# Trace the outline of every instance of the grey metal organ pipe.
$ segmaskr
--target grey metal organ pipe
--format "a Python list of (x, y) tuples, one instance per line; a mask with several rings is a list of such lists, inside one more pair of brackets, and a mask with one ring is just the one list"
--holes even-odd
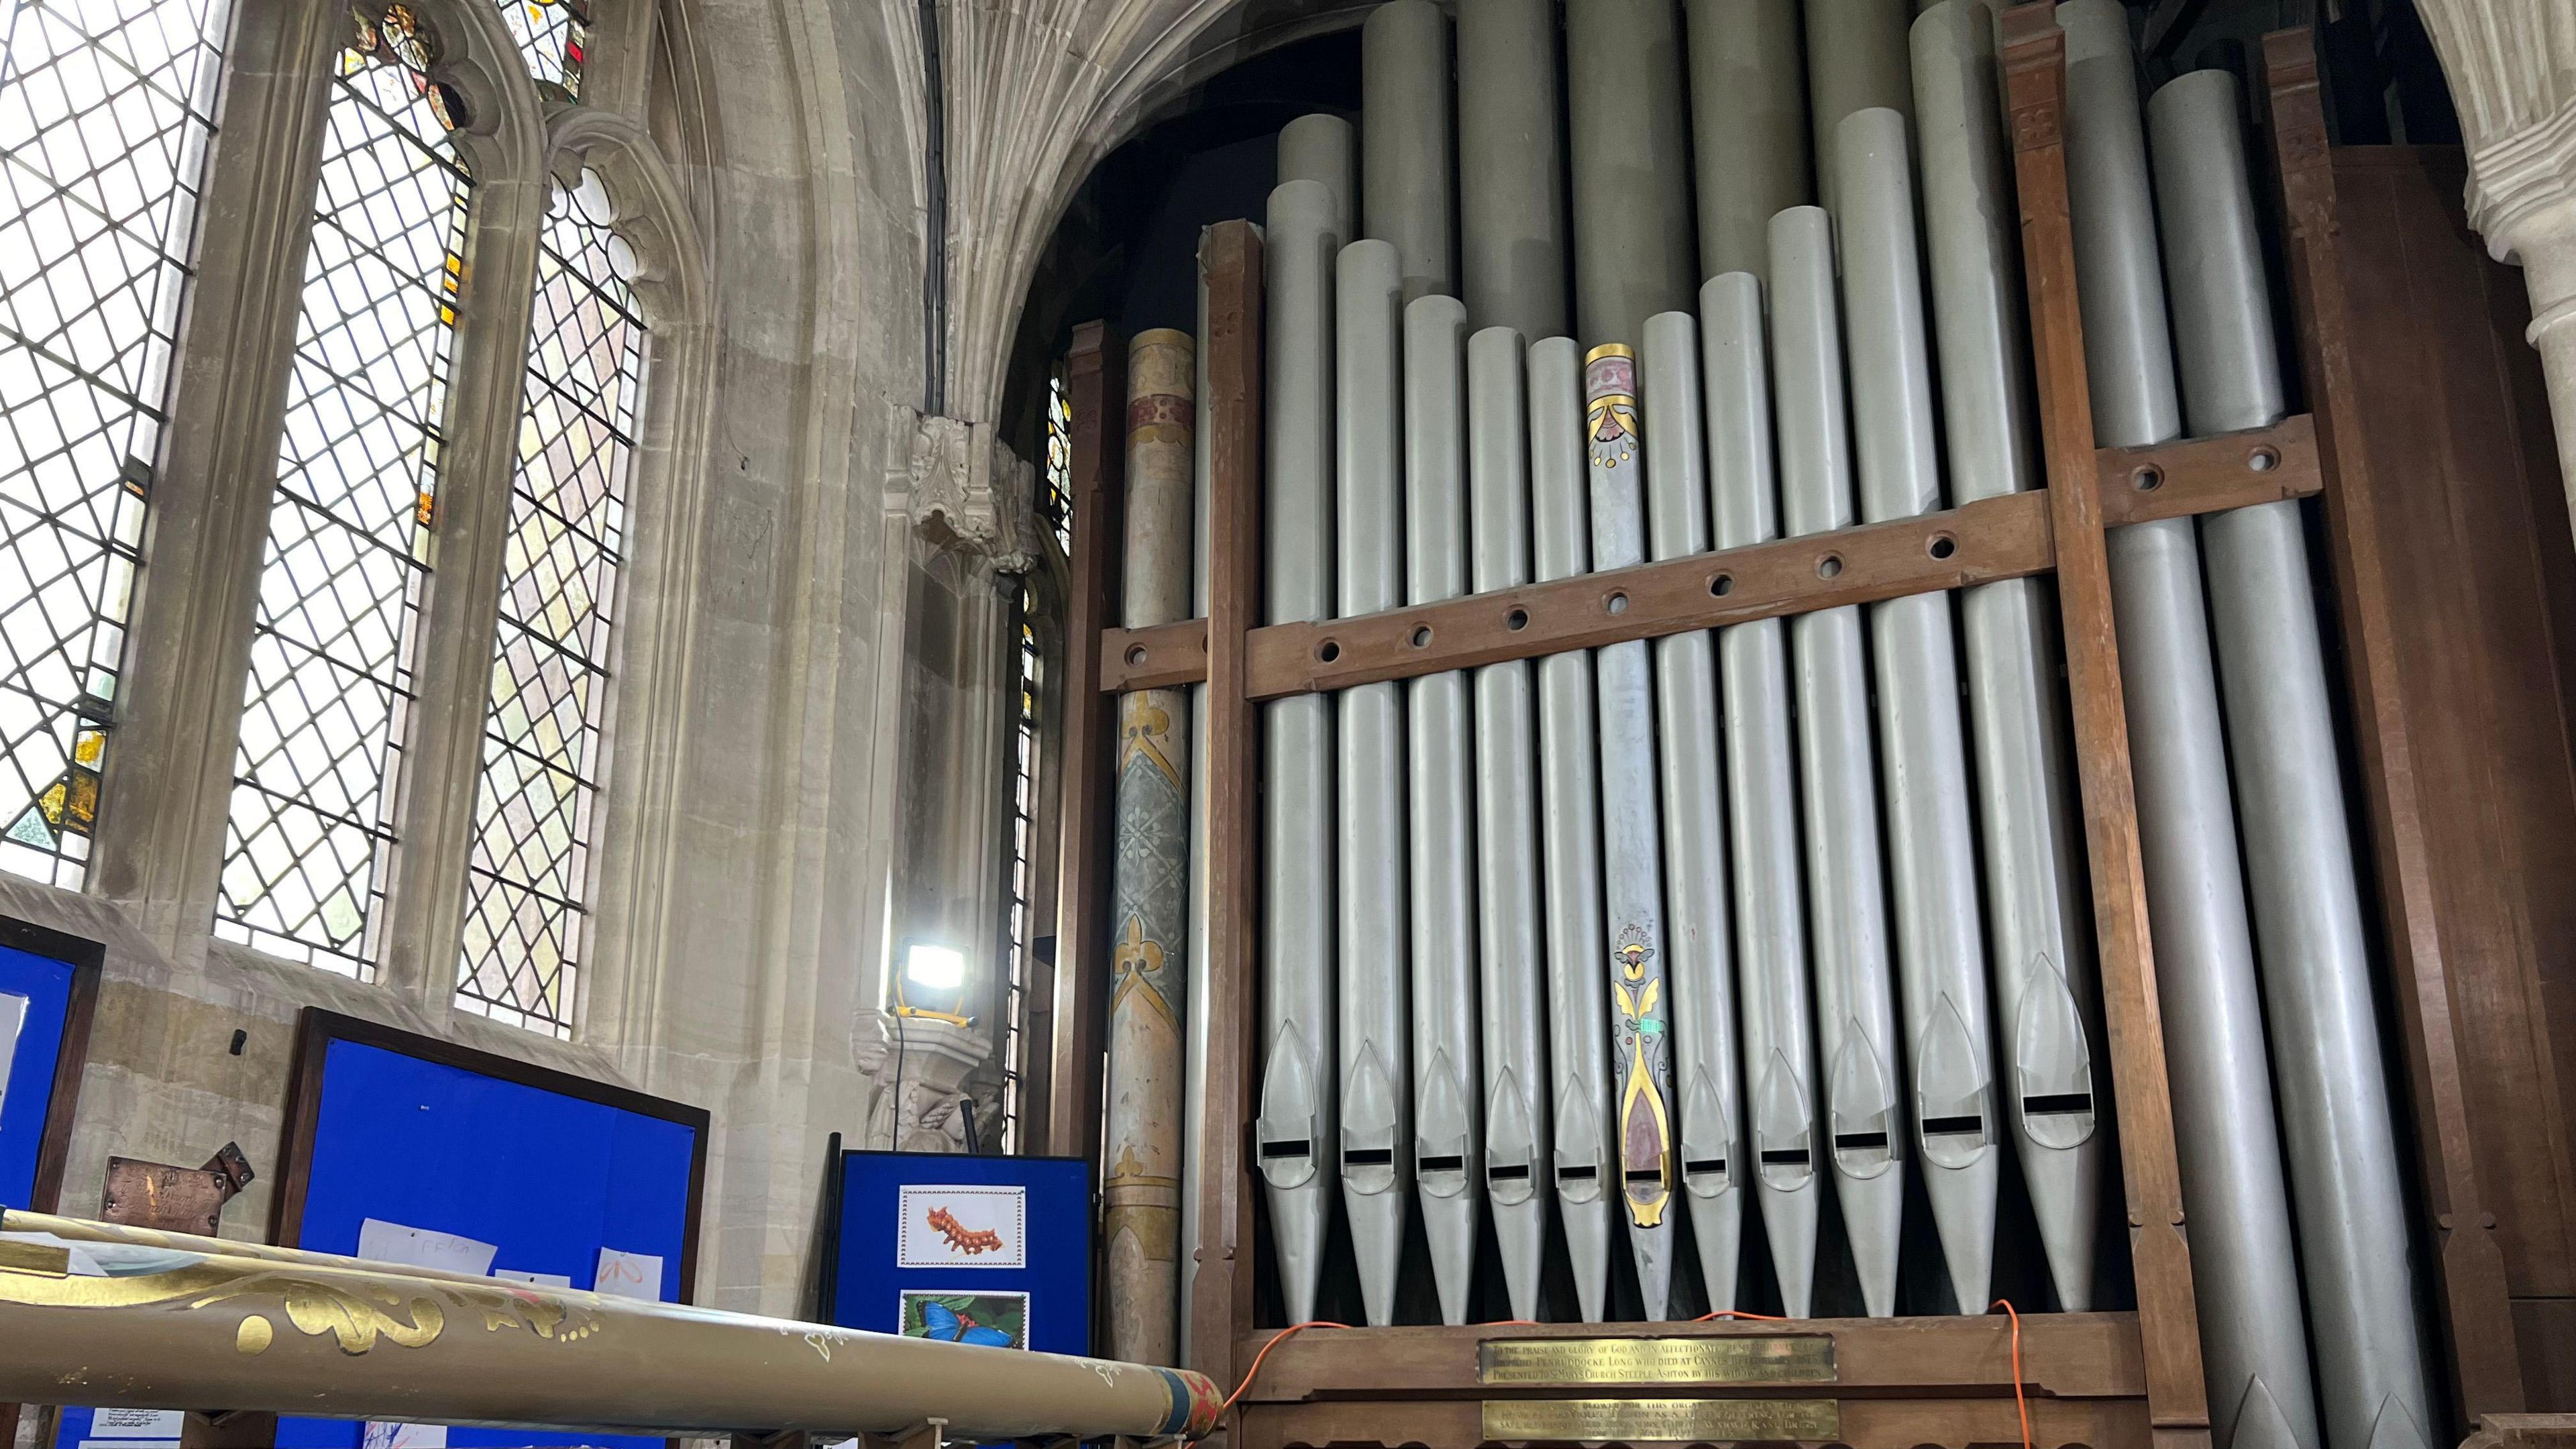
[[(1993, 1056), (1956, 641), (1948, 594), (1926, 592), (1870, 605), (1906, 1036), (1903, 1044), (1912, 1090), (1917, 1145), (1959, 1312), (1978, 1313), (1988, 1307), (2000, 1159), (1991, 1067)], [(1893, 109), (1874, 107), (1844, 117), (1838, 133), (1836, 171), (1845, 188), (1838, 232), (1848, 312), (1868, 322), (1851, 330), (1849, 370), (1863, 520), (1876, 523), (1939, 511), (1943, 505), (1931, 391), (1930, 349), (1921, 288), (1907, 122)]]
[[(1607, 991), (1597, 735), (1592, 656), (1579, 650), (1539, 660), (1540, 815), (1546, 910), (1555, 1183), (1581, 1314), (1592, 1323), (1604, 1317), (1616, 1155), (1613, 1149)], [(1588, 572), (1591, 564), (1584, 399), (1579, 352), (1570, 338), (1548, 338), (1531, 345), (1528, 355), (1534, 578), (1540, 583)]]
[(1675, 0), (1569, 0), (1567, 31), (1577, 329), (1586, 348), (1611, 342), (1635, 348), (1648, 315), (1688, 307), (1693, 297), (1693, 237)]
[[(2098, 990), (2072, 785), (2053, 607), (2044, 580), (2014, 579), (1970, 587), (1959, 596), (1965, 636), (2005, 1108), (2060, 1306), (2076, 1312), (2090, 1307), (2105, 1136), (2096, 1130), (2101, 1103), (2093, 1070)], [(1948, 495), (1953, 506), (2040, 486), (2013, 196), (2001, 120), (1992, 14), (1979, 0), (1941, 0), (1916, 21), (1912, 32), (1926, 234), (1948, 458)]]
[(1818, 205), (1840, 212), (1834, 185), (1837, 163), (1835, 138), (1843, 118), (1857, 111), (1878, 106), (1897, 110), (1911, 122), (1914, 113), (1907, 35), (1912, 16), (1909, 0), (1803, 0), (1808, 92)]
[[(2209, 1395), (2216, 1449), (2237, 1443), (2316, 1449), (2319, 1439), (2243, 884), (2194, 530), (2187, 518), (2118, 528), (2108, 541), (2148, 896)], [(2127, 17), (2118, 0), (2068, 0), (2055, 11), (2066, 38), (2068, 104), (2065, 129), (2070, 208), (2097, 440), (2107, 446), (2134, 446), (2170, 440), (2181, 433)]]
[[(1388, 681), (1346, 689), (1334, 696), (1337, 712), (1336, 860), (1339, 872), (1339, 1014), (1342, 1193), (1368, 1321), (1374, 1327), (1392, 1323), (1411, 1172), (1412, 1078), (1408, 1016), (1404, 716), (1401, 685)], [(1401, 602), (1400, 275), (1394, 246), (1365, 239), (1342, 248), (1335, 277), (1335, 572), (1337, 613), (1348, 617), (1393, 608)]]
[[(1728, 908), (1727, 825), (1714, 636), (1700, 631), (1667, 636), (1652, 642), (1666, 884), (1666, 981), (1680, 1178), (1711, 1308), (1734, 1307), (1746, 1168), (1737, 1053), (1737, 997)], [(1641, 391), (1646, 433), (1648, 542), (1652, 558), (1663, 560), (1705, 552), (1710, 538), (1698, 333), (1689, 313), (1669, 312), (1648, 319), (1641, 363)]]
[[(1444, 1322), (1465, 1323), (1476, 1251), (1482, 1154), (1477, 927), (1469, 680), (1465, 671), (1451, 671), (1406, 681), (1410, 947), (1415, 1121), (1412, 1144), (1418, 1197)], [(1455, 297), (1425, 296), (1405, 308), (1403, 350), (1405, 603), (1424, 604), (1461, 596), (1467, 587), (1465, 308)]]
[(1452, 120), (1447, 18), (1433, 0), (1387, 0), (1369, 14), (1362, 27), (1362, 235), (1391, 242), (1398, 253), (1403, 298), (1407, 303), (1426, 295), (1455, 295)]
[(1557, 64), (1557, 27), (1553, 0), (1477, 0), (1460, 8), (1457, 15), (1458, 137), (1461, 272), (1471, 328), (1511, 327), (1527, 337), (1553, 336), (1567, 331), (1567, 304), (1563, 116)]
[[(1859, 608), (1847, 606), (1795, 616), (1791, 622), (1819, 1048), (1835, 1186), (1867, 1309), (1873, 1317), (1893, 1314), (1903, 1202), (1903, 1153), (1910, 1131), (1899, 1096), (1901, 1066), (1869, 708), (1868, 668)], [(1822, 208), (1800, 207), (1779, 213), (1771, 227), (1773, 365), (1785, 534), (1792, 537), (1850, 527), (1858, 522), (1852, 491), (1830, 221)], [(1792, 1297), (1783, 1283), (1791, 1317), (1806, 1313), (1806, 1284)]]
[[(1545, 945), (1535, 904), (1543, 900), (1538, 859), (1537, 752), (1532, 661), (1511, 659), (1475, 670), (1477, 924), (1482, 1010), (1487, 1193), (1513, 1317), (1535, 1320), (1545, 1231), (1552, 1100)], [(1522, 338), (1513, 328), (1495, 327), (1475, 332), (1468, 344), (1471, 588), (1483, 594), (1531, 582), (1529, 435)]]
[[(1732, 854), (1745, 1102), (1731, 1177), (1752, 1181), (1761, 1197), (1763, 1227), (1777, 1278), (1803, 1307), (1815, 1264), (1821, 1193), (1816, 1127), (1819, 1103), (1810, 1012), (1809, 955), (1804, 919), (1786, 622), (1770, 619), (1730, 626), (1719, 634), (1727, 775), (1726, 799)], [(1780, 533), (1761, 284), (1751, 273), (1733, 272), (1712, 279), (1701, 287), (1708, 451), (1716, 547), (1726, 550), (1772, 540)], [(1692, 1125), (1697, 1089), (1684, 1073), (1685, 1182), (1696, 1182)], [(1752, 1156), (1745, 1159), (1741, 1143), (1749, 1131)]]
[(1332, 233), (1341, 243), (1356, 239), (1358, 192), (1354, 129), (1348, 121), (1333, 115), (1317, 112), (1288, 121), (1279, 134), (1277, 161), (1279, 183), (1311, 179), (1325, 186), (1332, 208), (1329, 218)]
[[(2327, 1439), (2337, 1449), (2424, 1449), (2431, 1424), (2402, 1184), (2372, 990), (2365, 928), (2300, 504), (2284, 501), (2203, 517), (2201, 527), (2262, 970)], [(2267, 426), (2286, 415), (2233, 75), (2208, 69), (2165, 84), (2149, 101), (2155, 174), (2186, 416), (2196, 436)]]
[(1768, 276), (1767, 228), (1772, 214), (1811, 201), (1808, 116), (1798, 0), (1685, 0), (1697, 207), (1699, 262), (1703, 278), (1737, 271)]
[[(1255, 1131), (1256, 1161), (1266, 1183), (1285, 1308), (1295, 1322), (1312, 1318), (1329, 1212), (1327, 1185), (1338, 1180), (1337, 1052), (1335, 1034), (1334, 710), (1329, 695), (1311, 694), (1263, 704), (1267, 808), (1263, 811), (1262, 1085)], [(1341, 239), (1333, 228), (1333, 196), (1321, 181), (1292, 179), (1269, 197), (1266, 239), (1266, 319), (1265, 618), (1272, 623), (1322, 620), (1332, 615), (1333, 270)]]

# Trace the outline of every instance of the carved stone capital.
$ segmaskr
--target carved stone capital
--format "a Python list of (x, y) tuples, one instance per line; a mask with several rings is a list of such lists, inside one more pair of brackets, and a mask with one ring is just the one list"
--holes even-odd
[[(890, 1011), (870, 1010), (860, 1013), (856, 1046), (857, 1062), (870, 1079), (867, 1140), (907, 1151), (956, 1152), (965, 1149), (965, 1125), (959, 1108), (968, 1100), (967, 1080), (995, 1051), (987, 1029), (921, 1018), (898, 1018)], [(990, 1116), (989, 1103), (972, 1104), (980, 1117)]]
[(1034, 507), (1035, 470), (1001, 442), (991, 425), (900, 410), (912, 423), (901, 486), (910, 495), (910, 519), (917, 534), (936, 547), (984, 560), (997, 573), (1018, 574), (1034, 568), (1042, 553)]

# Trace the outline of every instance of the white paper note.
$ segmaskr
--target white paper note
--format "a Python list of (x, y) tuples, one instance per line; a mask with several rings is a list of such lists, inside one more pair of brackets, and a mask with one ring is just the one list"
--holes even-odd
[(183, 1411), (124, 1408), (99, 1408), (92, 1411), (91, 1435), (96, 1438), (129, 1441), (173, 1441), (182, 1437), (185, 1415)]
[(570, 1289), (571, 1281), (569, 1275), (497, 1268), (492, 1271), (492, 1277), (537, 1286)]
[(614, 1248), (602, 1247), (599, 1252), (594, 1287), (598, 1293), (650, 1301), (660, 1301), (663, 1260), (660, 1256), (625, 1252)]
[(380, 1262), (486, 1277), (497, 1251), (496, 1245), (453, 1234), (369, 1218), (362, 1221), (358, 1257)]
[(0, 991), (0, 1106), (5, 1106), (10, 1078), (28, 1004), (27, 997)]
[(446, 1449), (448, 1441), (447, 1426), (386, 1422), (368, 1422), (365, 1427), (362, 1449)]

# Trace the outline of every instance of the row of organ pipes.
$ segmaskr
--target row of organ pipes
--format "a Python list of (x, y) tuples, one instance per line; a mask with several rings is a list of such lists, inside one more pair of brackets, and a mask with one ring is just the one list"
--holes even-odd
[[(1560, 1235), (1580, 1317), (1603, 1320), (1623, 1244), (1646, 1319), (1670, 1316), (1683, 1242), (1709, 1308), (1734, 1308), (1746, 1255), (1762, 1254), (1788, 1315), (1810, 1315), (1828, 1221), (1838, 1219), (1863, 1310), (1893, 1314), (1908, 1253), (1935, 1252), (1933, 1302), (1986, 1311), (2006, 1173), (2027, 1192), (2053, 1305), (2094, 1307), (2113, 1159), (2090, 920), (2050, 585), (2019, 579), (1264, 703), (1256, 1158), (1287, 1321), (1312, 1319), (1329, 1246), (1346, 1238), (1368, 1324), (1394, 1322), (1410, 1218), (1418, 1221), (1444, 1322), (1467, 1321), (1488, 1220), (1512, 1317), (1540, 1318), (1542, 1263)], [(1266, 218), (1264, 622), (1320, 621), (1919, 514), (2042, 485), (1993, 5), (1962, 0), (1566, 0), (1387, 0), (1364, 21), (1361, 122), (1314, 114), (1285, 127)], [(2110, 549), (2157, 972), (2214, 1427), (2221, 1449), (2419, 1449), (2432, 1422), (2356, 869), (2299, 504), (2115, 529)], [(2233, 75), (2186, 73), (2146, 100), (2119, 0), (2066, 0), (2067, 158), (2093, 415), (2104, 446), (2265, 427), (2286, 413)], [(1192, 1251), (1204, 1024), (1204, 789), (1193, 694), (1162, 689), (1122, 701), (1105, 1194), (1112, 1357), (1172, 1362)], [(1146, 332), (1132, 346), (1124, 623), (1134, 628), (1206, 613), (1205, 386), (1184, 333)], [(1935, 1231), (1904, 1232), (1911, 1173)]]

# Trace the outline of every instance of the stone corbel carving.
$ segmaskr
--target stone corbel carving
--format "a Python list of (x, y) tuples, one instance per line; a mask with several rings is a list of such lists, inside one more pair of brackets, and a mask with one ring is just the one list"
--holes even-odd
[[(967, 1079), (993, 1053), (993, 1043), (982, 1026), (964, 1027), (922, 1017), (898, 1021), (890, 1011), (863, 1011), (855, 1045), (858, 1065), (869, 1077), (866, 1141), (908, 1151), (953, 1152), (965, 1150), (965, 1128), (958, 1106), (968, 1096)], [(979, 1127), (993, 1114), (989, 1102), (975, 1103)]]
[(917, 534), (934, 546), (987, 560), (996, 573), (1019, 574), (1036, 567), (1042, 553), (1034, 506), (1034, 470), (999, 440), (990, 424), (914, 414), (906, 479), (911, 499), (910, 516)]

